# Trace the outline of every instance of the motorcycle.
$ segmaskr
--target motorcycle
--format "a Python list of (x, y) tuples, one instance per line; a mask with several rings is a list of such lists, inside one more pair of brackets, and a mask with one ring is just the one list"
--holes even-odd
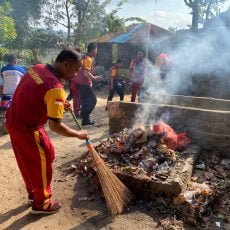
[(0, 129), (5, 135), (7, 132), (7, 131), (5, 123), (6, 123), (5, 118), (6, 112), (10, 106), (10, 105), (12, 101), (12, 95), (3, 95), (1, 99), (0, 108), (0, 125), (1, 125)]
[(12, 95), (8, 95), (6, 94), (2, 96), (0, 109), (1, 111), (2, 113), (2, 111), (5, 112), (7, 111), (12, 101)]

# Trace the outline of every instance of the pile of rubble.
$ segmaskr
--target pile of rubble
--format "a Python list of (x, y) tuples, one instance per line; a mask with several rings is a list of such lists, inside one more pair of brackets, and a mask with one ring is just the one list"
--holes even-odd
[[(125, 129), (121, 132), (112, 135), (106, 140), (99, 145), (95, 147), (101, 157), (114, 172), (118, 170), (125, 172), (134, 177), (138, 175), (143, 175), (147, 177), (151, 180), (156, 180), (164, 183), (170, 175), (171, 169), (183, 158), (187, 151), (181, 152), (175, 151), (167, 148), (167, 143), (162, 143), (160, 135), (154, 135), (151, 130), (147, 131), (139, 128), (135, 130)], [(230, 175), (229, 168), (230, 163), (226, 160), (222, 160), (218, 154), (203, 153), (194, 167), (194, 172), (187, 186), (186, 191), (176, 195), (160, 193), (156, 193), (156, 202), (147, 201), (143, 201), (148, 209), (151, 207), (159, 208), (160, 213), (173, 215), (189, 224), (194, 225), (201, 222), (205, 223), (213, 217), (213, 208), (216, 203), (217, 197), (225, 191), (230, 189), (229, 182)], [(94, 168), (90, 155), (87, 154), (75, 164), (70, 167), (75, 174), (89, 178), (94, 189), (99, 189), (100, 187), (95, 175)], [(218, 207), (221, 209), (217, 211), (216, 218), (221, 217), (222, 221), (226, 221), (230, 210), (229, 199), (225, 199)], [(217, 225), (220, 223), (217, 221)]]
[(181, 218), (185, 220), (185, 222), (191, 225), (195, 225), (198, 223), (200, 223), (207, 227), (207, 223), (210, 226), (206, 229), (225, 229), (224, 224), (228, 225), (227, 229), (229, 228), (230, 220), (230, 159), (222, 159), (221, 154), (217, 152), (213, 151), (214, 152), (202, 152), (198, 161), (195, 167), (193, 175), (189, 183), (186, 191), (178, 196), (173, 198), (174, 209), (177, 209), (181, 214)]
[[(135, 130), (125, 129), (121, 132), (110, 136), (108, 140), (104, 141), (99, 145), (95, 147), (98, 152), (103, 160), (109, 165), (109, 167), (115, 170), (117, 169), (121, 169), (134, 175), (137, 174), (144, 174), (148, 176), (157, 178), (161, 180), (165, 180), (168, 176), (170, 167), (174, 166), (175, 163), (178, 157), (179, 152), (174, 151), (167, 148), (166, 144), (159, 144), (159, 136), (154, 135), (150, 132), (148, 132), (140, 128)], [(91, 168), (91, 161), (90, 156), (86, 158), (81, 160), (77, 166), (78, 173), (84, 176), (87, 175), (88, 169)]]

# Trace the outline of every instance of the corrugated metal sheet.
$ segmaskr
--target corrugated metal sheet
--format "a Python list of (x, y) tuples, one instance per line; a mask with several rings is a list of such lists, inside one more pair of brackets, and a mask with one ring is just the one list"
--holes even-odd
[(109, 40), (106, 42), (115, 43), (125, 43), (129, 41), (133, 36), (136, 32), (144, 27), (144, 24), (139, 24), (134, 27), (134, 28), (127, 32), (122, 34), (120, 34)]

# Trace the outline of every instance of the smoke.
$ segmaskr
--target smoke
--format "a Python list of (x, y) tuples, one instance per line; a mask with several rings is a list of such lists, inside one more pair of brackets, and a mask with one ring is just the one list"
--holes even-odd
[[(163, 47), (161, 50), (169, 55), (170, 65), (170, 70), (167, 76), (163, 81), (160, 76), (160, 70), (152, 62), (148, 61), (148, 66), (146, 70), (144, 86), (145, 92), (143, 96), (143, 103), (142, 108), (138, 112), (134, 123), (134, 127), (144, 124), (152, 123), (151, 117), (156, 117), (159, 106), (156, 106), (155, 109), (150, 111), (150, 107), (146, 104), (156, 104), (156, 105), (169, 103), (170, 97), (165, 96), (171, 94), (175, 95), (204, 96), (222, 98), (229, 98), (230, 96), (229, 90), (230, 82), (230, 27), (226, 26), (225, 23), (218, 17), (218, 23), (215, 23), (214, 27), (211, 25), (196, 33), (182, 31), (177, 33), (177, 35), (166, 41), (166, 39), (150, 42), (150, 50), (155, 50)], [(163, 114), (161, 118), (165, 121), (169, 120), (171, 114)]]

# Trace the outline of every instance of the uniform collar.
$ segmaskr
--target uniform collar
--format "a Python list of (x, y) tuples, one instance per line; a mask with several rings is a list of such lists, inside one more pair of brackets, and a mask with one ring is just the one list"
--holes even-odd
[(59, 80), (61, 79), (60, 74), (60, 73), (53, 65), (47, 64), (46, 65), (49, 71), (53, 73)]

